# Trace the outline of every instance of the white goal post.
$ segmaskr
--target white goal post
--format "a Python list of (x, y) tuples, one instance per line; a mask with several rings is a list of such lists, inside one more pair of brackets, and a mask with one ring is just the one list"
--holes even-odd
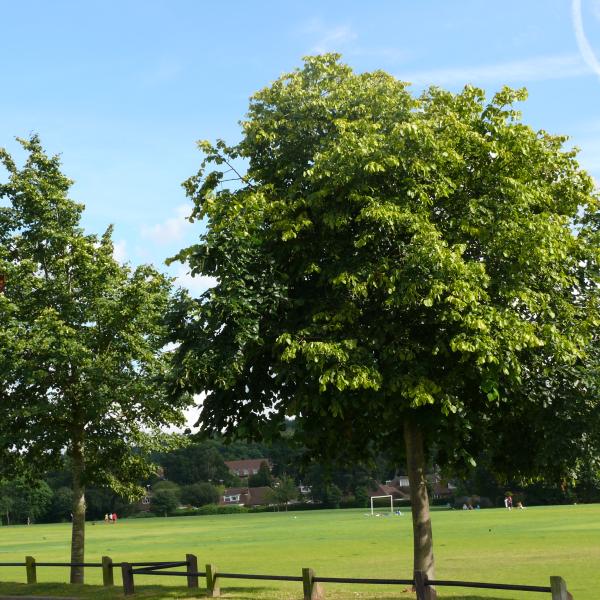
[(373, 504), (374, 499), (389, 498), (390, 500), (390, 512), (392, 515), (394, 511), (393, 502), (393, 495), (389, 494), (388, 495), (376, 496), (372, 496), (371, 499), (371, 514), (373, 517), (374, 513), (374, 502)]

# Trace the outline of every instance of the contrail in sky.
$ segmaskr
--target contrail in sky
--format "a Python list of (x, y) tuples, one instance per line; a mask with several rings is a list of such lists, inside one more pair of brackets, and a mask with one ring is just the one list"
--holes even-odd
[(579, 49), (582, 56), (587, 65), (600, 77), (600, 62), (596, 56), (586, 36), (583, 25), (581, 0), (572, 0), (572, 13), (573, 25)]

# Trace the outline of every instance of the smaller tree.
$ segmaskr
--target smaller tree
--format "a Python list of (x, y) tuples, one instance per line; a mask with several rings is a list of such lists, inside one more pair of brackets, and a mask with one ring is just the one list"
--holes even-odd
[(217, 488), (213, 485), (207, 482), (201, 482), (182, 487), (181, 492), (181, 500), (184, 504), (188, 504), (197, 507), (209, 504), (217, 504), (219, 500), (219, 493)]
[(338, 508), (342, 495), (341, 489), (334, 483), (324, 479), (319, 481), (311, 486), (311, 496), (314, 502), (320, 503), (329, 508)]
[[(73, 494), (71, 560), (76, 566), (84, 562), (86, 488), (92, 485), (110, 488), (122, 496), (136, 497), (144, 492), (137, 483), (154, 471), (147, 457), (150, 451), (163, 448), (161, 428), (172, 423), (183, 424), (182, 409), (190, 399), (167, 401), (160, 382), (167, 371), (164, 316), (170, 303), (171, 281), (146, 264), (133, 270), (115, 260), (111, 226), (100, 236), (86, 234), (80, 225), (83, 206), (68, 198), (71, 181), (61, 172), (59, 157), (48, 157), (36, 136), (20, 142), (28, 157), (21, 168), (4, 149), (0, 149), (0, 163), (5, 169), (0, 186), (0, 269), (4, 283), (0, 299), (0, 406), (0, 473), (11, 478), (30, 470), (32, 478), (63, 467), (66, 462), (70, 467)], [(83, 567), (72, 566), (70, 582), (83, 583)]]
[(360, 486), (356, 488), (354, 496), (356, 503), (362, 507), (367, 507), (369, 503), (369, 497), (367, 488), (364, 486)]
[(339, 508), (340, 502), (342, 498), (342, 493), (339, 487), (335, 484), (331, 484), (326, 486), (325, 491), (325, 496), (324, 500), (327, 507), (332, 508)]
[(588, 463), (582, 467), (580, 475), (575, 488), (578, 501), (586, 503), (596, 503), (600, 501), (600, 468), (598, 464)]
[(262, 486), (270, 487), (272, 482), (271, 472), (267, 463), (263, 461), (259, 468), (258, 473), (251, 475), (248, 479), (248, 486), (251, 487), (264, 487)]
[(168, 515), (173, 513), (178, 506), (180, 501), (179, 492), (173, 488), (161, 488), (153, 494), (151, 504), (152, 512), (158, 515), (168, 516)]
[(158, 456), (157, 460), (164, 469), (169, 480), (176, 482), (181, 485), (187, 485), (202, 481), (218, 481), (222, 480), (230, 483), (230, 473), (218, 449), (218, 445), (211, 440), (200, 443), (191, 444), (168, 453), (164, 453)]
[(284, 506), (286, 511), (290, 501), (298, 498), (298, 490), (293, 479), (287, 476), (283, 476), (280, 480), (274, 483), (268, 495), (268, 500), (273, 503), (279, 506)]

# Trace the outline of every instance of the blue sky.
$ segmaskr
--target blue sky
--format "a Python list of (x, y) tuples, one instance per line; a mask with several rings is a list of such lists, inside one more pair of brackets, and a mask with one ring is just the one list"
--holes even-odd
[[(190, 211), (180, 183), (196, 171), (201, 158), (194, 141), (221, 137), (233, 143), (239, 136), (238, 121), (245, 115), (249, 95), (300, 64), (304, 55), (336, 50), (358, 71), (381, 68), (414, 84), (415, 93), (430, 83), (457, 90), (469, 81), (492, 92), (504, 84), (529, 87), (530, 100), (522, 106), (525, 121), (534, 127), (570, 135), (574, 144), (581, 148), (580, 163), (600, 181), (600, 0), (507, 0), (503, 2), (430, 0), (296, 2), (248, 1), (211, 2), (191, 1), (3, 1), (0, 5), (0, 144), (19, 156), (14, 137), (37, 132), (50, 153), (61, 153), (65, 173), (76, 181), (71, 196), (86, 205), (84, 224), (87, 231), (100, 233), (113, 222), (118, 255), (131, 263), (150, 262), (157, 264), (197, 238), (201, 225), (189, 225), (183, 217)], [(198, 292), (206, 282), (189, 280), (181, 267), (173, 266), (169, 271)]]

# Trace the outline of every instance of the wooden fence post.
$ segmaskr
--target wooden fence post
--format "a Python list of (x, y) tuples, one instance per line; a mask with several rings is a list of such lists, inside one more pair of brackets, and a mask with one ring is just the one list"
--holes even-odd
[(121, 563), (122, 573), (122, 578), (124, 595), (130, 595), (134, 594), (135, 590), (134, 584), (133, 571), (131, 564), (125, 562)]
[(220, 585), (218, 579), (217, 567), (211, 564), (206, 564), (206, 577), (207, 597), (220, 597)]
[(114, 584), (113, 562), (111, 558), (107, 556), (102, 556), (102, 563), (103, 585), (107, 587), (115, 585)]
[(35, 558), (27, 555), (25, 559), (26, 565), (27, 584), (36, 584), (37, 582), (36, 567), (36, 563)]
[(303, 593), (303, 600), (312, 600), (312, 596), (314, 581), (314, 571), (309, 568), (302, 568)]
[[(186, 569), (188, 573), (198, 573), (198, 564), (197, 557), (192, 554), (186, 554)], [(188, 588), (199, 588), (199, 580), (198, 575), (187, 575), (187, 584)]]
[(321, 600), (325, 598), (324, 590), (320, 584), (314, 581), (315, 577), (315, 573), (313, 569), (307, 568), (302, 568), (303, 596), (304, 600)]
[(567, 590), (566, 582), (562, 577), (556, 576), (551, 576), (550, 579), (552, 598), (552, 600), (573, 600), (572, 596)]

